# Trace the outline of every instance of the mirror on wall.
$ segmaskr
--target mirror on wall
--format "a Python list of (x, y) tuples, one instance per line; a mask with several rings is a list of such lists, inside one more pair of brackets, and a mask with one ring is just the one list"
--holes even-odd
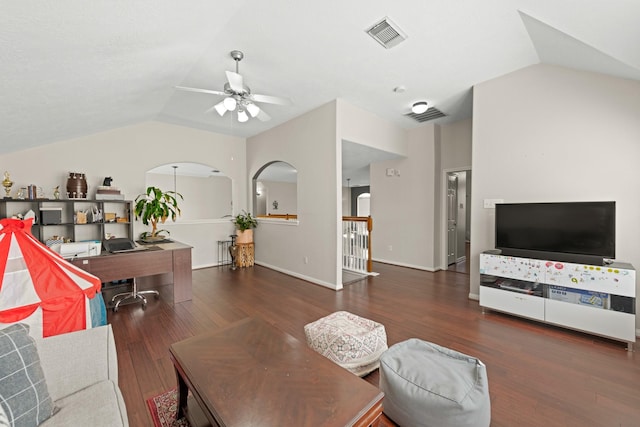
[(256, 173), (253, 180), (254, 200), (254, 214), (257, 216), (270, 216), (293, 215), (297, 215), (297, 169), (288, 163), (280, 161), (275, 161), (266, 164)]
[(184, 199), (179, 201), (182, 214), (177, 221), (184, 221), (225, 218), (232, 215), (232, 183), (231, 179), (214, 167), (205, 164), (190, 162), (182, 162), (180, 163), (171, 163), (158, 166), (146, 172), (146, 187), (155, 186), (165, 191), (175, 191), (182, 195)]

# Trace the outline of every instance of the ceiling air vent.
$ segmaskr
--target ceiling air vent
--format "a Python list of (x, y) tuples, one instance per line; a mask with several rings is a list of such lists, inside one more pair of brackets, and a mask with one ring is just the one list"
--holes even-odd
[(404, 115), (415, 120), (420, 123), (447, 116), (436, 108), (432, 107), (422, 114), (418, 114), (411, 112)]
[(406, 39), (407, 35), (394, 23), (387, 17), (386, 17), (366, 30), (366, 31), (371, 37), (383, 46), (388, 49), (395, 46)]

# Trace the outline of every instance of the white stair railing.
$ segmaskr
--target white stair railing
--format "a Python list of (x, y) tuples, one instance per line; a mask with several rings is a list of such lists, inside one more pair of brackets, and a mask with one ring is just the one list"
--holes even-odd
[(370, 216), (368, 217), (343, 217), (342, 224), (342, 236), (343, 246), (342, 251), (343, 265), (343, 269), (366, 273), (372, 271), (371, 254), (371, 240), (372, 220)]

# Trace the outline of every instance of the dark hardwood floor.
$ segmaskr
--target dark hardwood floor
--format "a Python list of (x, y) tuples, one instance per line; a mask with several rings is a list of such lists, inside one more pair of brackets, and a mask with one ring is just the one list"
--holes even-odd
[[(414, 337), (433, 342), (479, 358), (487, 365), (492, 408), (492, 426), (540, 427), (545, 426), (640, 426), (640, 358), (638, 353), (626, 352), (624, 344), (492, 312), (483, 314), (477, 302), (468, 299), (469, 275), (446, 271), (433, 273), (377, 263), (373, 269), (381, 275), (356, 282), (337, 292), (258, 266), (232, 271), (226, 266), (193, 271), (193, 300), (172, 306), (163, 299), (150, 301), (144, 312), (139, 305), (122, 306), (118, 313), (108, 313), (108, 320), (114, 328), (119, 362), (119, 381), (126, 403), (131, 426), (152, 426), (145, 400), (176, 386), (175, 374), (169, 358), (168, 347), (172, 343), (250, 316), (262, 318), (300, 340), (305, 340), (303, 325), (338, 310), (345, 310), (385, 324), (389, 345)], [(378, 375), (376, 371), (365, 379), (377, 385)]]
[(465, 256), (460, 261), (453, 263), (448, 266), (447, 270), (464, 274), (470, 274), (469, 268), (469, 264), (468, 260), (470, 259), (470, 242), (466, 240), (465, 245)]

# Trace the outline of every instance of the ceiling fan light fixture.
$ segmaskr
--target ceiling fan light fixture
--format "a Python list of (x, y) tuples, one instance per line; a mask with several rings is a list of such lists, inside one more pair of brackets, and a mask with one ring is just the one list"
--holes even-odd
[(254, 118), (260, 113), (260, 109), (257, 105), (252, 103), (248, 103), (246, 106), (246, 109), (253, 118)]
[(239, 62), (243, 59), (244, 55), (241, 51), (235, 50), (229, 52), (236, 65), (236, 71), (226, 71), (227, 80), (224, 84), (222, 91), (182, 86), (174, 86), (178, 89), (193, 92), (220, 96), (225, 98), (218, 103), (208, 108), (205, 112), (206, 115), (214, 110), (222, 117), (228, 111), (237, 111), (237, 117), (239, 122), (245, 122), (252, 118), (256, 118), (263, 122), (269, 121), (271, 118), (257, 103), (265, 103), (279, 105), (292, 105), (291, 100), (275, 96), (256, 94), (251, 92), (250, 88), (244, 84), (244, 80), (243, 76), (239, 74)]
[(228, 111), (225, 105), (224, 106), (224, 101), (222, 101), (217, 104), (214, 107), (217, 113), (222, 117)]
[(231, 97), (228, 97), (224, 99), (223, 103), (225, 108), (229, 111), (233, 111), (236, 109), (237, 103), (235, 98)]
[(421, 101), (413, 104), (411, 111), (416, 114), (421, 114), (427, 111), (429, 107), (427, 102), (425, 101)]

